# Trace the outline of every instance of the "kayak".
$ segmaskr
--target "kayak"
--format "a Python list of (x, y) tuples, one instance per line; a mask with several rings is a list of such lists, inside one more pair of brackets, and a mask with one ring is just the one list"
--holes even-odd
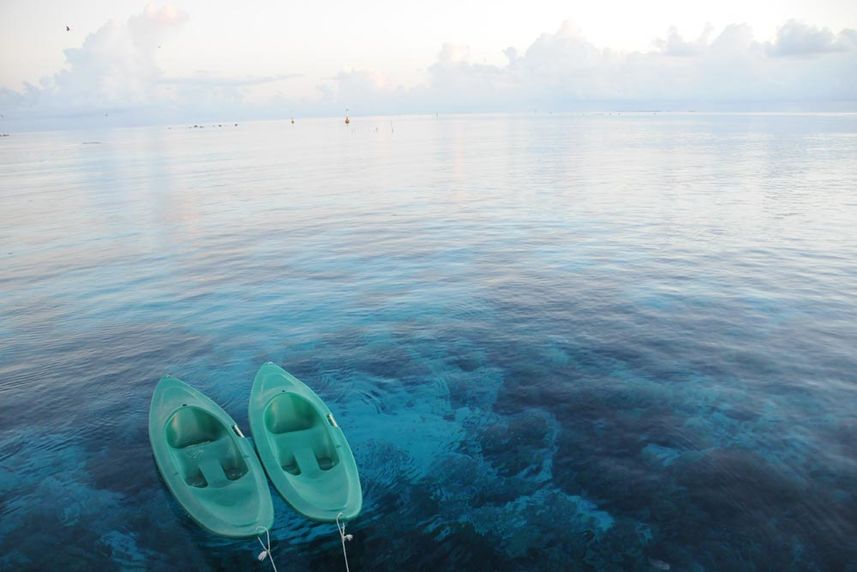
[(249, 418), (259, 456), (273, 485), (282, 496), (296, 511), (313, 520), (329, 522), (354, 519), (362, 509), (362, 492), (355, 460), (345, 437), (330, 411), (318, 395), (302, 382), (275, 364), (268, 362), (261, 367), (256, 375), (250, 397)]
[(249, 440), (244, 437), (234, 420), (218, 405), (200, 392), (175, 377), (165, 376), (160, 380), (153, 394), (149, 417), (149, 436), (156, 464), (167, 486), (192, 519), (205, 529), (215, 534), (236, 538), (256, 536), (273, 525), (273, 505), (265, 474)]

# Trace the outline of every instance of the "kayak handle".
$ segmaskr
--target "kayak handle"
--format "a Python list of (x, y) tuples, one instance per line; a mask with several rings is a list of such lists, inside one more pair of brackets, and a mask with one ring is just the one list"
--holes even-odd
[(329, 412), (327, 415), (327, 418), (329, 422), (334, 428), (338, 428), (339, 427), (332, 413)]
[(233, 431), (241, 438), (245, 438), (244, 434), (241, 431), (237, 424), (234, 424), (232, 427)]

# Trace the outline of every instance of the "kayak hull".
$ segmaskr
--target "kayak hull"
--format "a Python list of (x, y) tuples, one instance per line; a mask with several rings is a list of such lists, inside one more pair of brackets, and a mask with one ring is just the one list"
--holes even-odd
[(175, 377), (166, 376), (160, 380), (153, 394), (149, 418), (149, 436), (156, 464), (165, 483), (176, 499), (193, 520), (209, 532), (231, 538), (240, 538), (256, 536), (265, 529), (270, 529), (273, 523), (273, 504), (263, 470), (250, 442), (242, 435), (235, 422), (222, 408), (200, 392)]
[(259, 456), (274, 487), (296, 511), (313, 520), (331, 522), (337, 519), (348, 520), (355, 518), (362, 508), (362, 490), (353, 454), (344, 435), (327, 406), (308, 386), (275, 364), (268, 362), (260, 368), (255, 378), (250, 400), (249, 413), (250, 424)]

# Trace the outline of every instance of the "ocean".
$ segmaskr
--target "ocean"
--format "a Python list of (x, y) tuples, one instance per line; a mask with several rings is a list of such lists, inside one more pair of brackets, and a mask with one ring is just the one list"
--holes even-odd
[[(857, 570), (857, 116), (853, 114), (545, 114), (461, 115), (327, 119), (55, 132), (15, 133), (0, 140), (0, 570), (268, 570), (255, 539), (232, 541), (207, 535), (184, 514), (158, 477), (146, 430), (153, 386), (167, 372), (180, 377), (222, 405), (248, 434), (247, 407), (253, 375), (271, 359), (303, 380), (331, 406), (355, 453), (364, 493), (364, 512), (348, 525), (350, 570)], [(301, 519), (274, 491), (273, 555), (280, 570), (345, 570), (337, 528)]]

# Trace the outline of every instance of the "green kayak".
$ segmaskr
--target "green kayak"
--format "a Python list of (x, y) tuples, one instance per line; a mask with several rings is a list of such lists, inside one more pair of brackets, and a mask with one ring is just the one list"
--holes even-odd
[(271, 481), (283, 497), (294, 509), (308, 518), (320, 521), (335, 521), (340, 513), (343, 520), (354, 519), (362, 509), (362, 492), (354, 457), (343, 433), (323, 401), (305, 384), (273, 363), (268, 362), (259, 369), (255, 378), (251, 394), (249, 409), (250, 424), (259, 455)]
[(241, 433), (234, 420), (212, 400), (175, 377), (165, 376), (159, 381), (152, 398), (149, 419), (149, 436), (155, 460), (162, 477), (177, 500), (195, 521), (210, 532), (228, 537), (249, 537), (257, 535), (265, 528), (270, 529), (273, 522), (273, 504), (264, 473), (251, 444)]

